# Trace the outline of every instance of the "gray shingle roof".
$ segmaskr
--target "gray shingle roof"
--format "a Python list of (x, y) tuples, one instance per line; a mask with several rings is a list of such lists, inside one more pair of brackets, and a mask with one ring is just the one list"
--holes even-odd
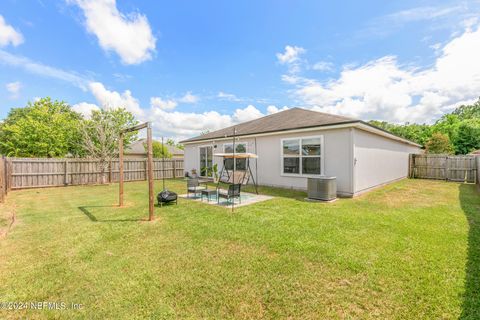
[(309, 110), (298, 108), (293, 108), (253, 120), (198, 136), (182, 141), (182, 143), (227, 137), (233, 135), (233, 128), (236, 127), (236, 136), (282, 131), (296, 129), (329, 125), (348, 123), (359, 122), (361, 121), (352, 118)]

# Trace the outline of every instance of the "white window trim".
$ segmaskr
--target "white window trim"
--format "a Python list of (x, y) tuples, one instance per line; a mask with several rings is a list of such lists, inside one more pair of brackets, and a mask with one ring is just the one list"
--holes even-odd
[[(237, 145), (241, 144), (245, 145), (245, 150), (247, 150), (243, 153), (248, 153), (248, 144), (247, 142), (243, 142), (239, 141), (240, 142), (235, 142), (236, 147)], [(224, 143), (223, 146), (223, 152), (226, 153), (225, 149), (227, 145), (232, 145), (232, 149), (233, 147), (233, 143), (231, 142), (227, 143)], [(238, 153), (240, 152), (236, 152), (234, 153)]]
[[(304, 178), (325, 176), (325, 171), (324, 140), (324, 135), (317, 135), (315, 136), (305, 136), (284, 138), (280, 140), (280, 155), (281, 161), (280, 172), (280, 176), (291, 177), (300, 177)], [(300, 140), (300, 144), (302, 139), (312, 139), (315, 138), (320, 139), (320, 146), (321, 151), (320, 154), (321, 166), (321, 170), (320, 174), (302, 174), (302, 163), (301, 159), (304, 157), (319, 157), (317, 156), (301, 156), (302, 149), (301, 144), (300, 146), (298, 158), (300, 159), (299, 167), (299, 171), (300, 170), (298, 174), (288, 173), (284, 173), (284, 159), (285, 157), (283, 153), (283, 142), (289, 140), (296, 140), (296, 139)], [(290, 156), (286, 155), (287, 159)], [(291, 156), (294, 157), (296, 156)]]
[[(246, 145), (245, 146), (245, 152), (241, 152), (244, 153), (248, 153), (248, 143), (246, 142), (239, 141), (237, 142), (236, 140), (235, 145), (236, 146), (240, 144)], [(223, 143), (223, 152), (226, 153), (225, 149), (227, 145), (232, 145), (232, 149), (233, 147), (233, 142)], [(234, 161), (234, 167), (236, 171), (236, 161)], [(234, 153), (238, 153), (240, 152), (236, 152)], [(222, 164), (223, 166), (223, 163)]]
[[(200, 165), (201, 157), (200, 150), (201, 148), (210, 147), (212, 148), (212, 167), (214, 164), (214, 158), (213, 153), (214, 155), (214, 149), (215, 149), (213, 144), (207, 144), (203, 145), (199, 145), (198, 148), (198, 164)], [(202, 176), (201, 173), (202, 169), (203, 168), (199, 167), (197, 171), (197, 173), (199, 177), (208, 178), (208, 174), (207, 176)]]

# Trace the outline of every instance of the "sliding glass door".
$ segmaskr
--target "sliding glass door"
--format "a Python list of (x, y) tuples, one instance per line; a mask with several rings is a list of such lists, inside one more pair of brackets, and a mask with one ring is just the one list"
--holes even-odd
[(206, 147), (201, 147), (199, 148), (200, 156), (200, 166), (199, 164), (200, 172), (200, 176), (205, 177), (212, 177), (213, 158), (213, 150), (212, 146), (204, 146)]

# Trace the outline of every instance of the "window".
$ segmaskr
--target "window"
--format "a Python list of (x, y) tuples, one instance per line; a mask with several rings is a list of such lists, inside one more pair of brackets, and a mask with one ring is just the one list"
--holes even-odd
[(199, 148), (200, 158), (200, 176), (205, 177), (211, 177), (212, 173), (210, 169), (213, 167), (213, 150), (212, 146), (204, 146)]
[[(235, 170), (246, 170), (246, 159), (235, 159)], [(247, 147), (246, 143), (235, 143), (235, 153), (246, 153), (247, 151)], [(225, 159), (225, 168), (229, 170), (233, 170), (234, 169), (234, 165), (233, 159)], [(233, 153), (233, 143), (227, 143), (225, 144), (224, 145), (224, 153)]]
[(288, 139), (282, 139), (282, 173), (289, 175), (321, 175), (323, 170), (322, 165), (322, 152), (323, 136), (318, 136), (316, 137), (311, 137)]

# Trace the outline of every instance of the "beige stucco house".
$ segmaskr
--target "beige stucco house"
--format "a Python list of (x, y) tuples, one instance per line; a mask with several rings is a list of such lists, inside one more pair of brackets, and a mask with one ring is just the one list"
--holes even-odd
[[(415, 143), (392, 134), (360, 120), (298, 108), (288, 110), (182, 141), (185, 146), (184, 161), (185, 171), (194, 169), (201, 174), (206, 174), (201, 168), (213, 166), (216, 162), (221, 169), (223, 159), (213, 154), (232, 152), (233, 142), (232, 138), (234, 127), (236, 131), (236, 152), (245, 152), (257, 154), (259, 159), (251, 159), (252, 170), (259, 185), (263, 185), (306, 190), (308, 177), (333, 176), (337, 177), (338, 196), (351, 197), (377, 187), (407, 177), (410, 153), (421, 153), (421, 146)], [(237, 158), (234, 164), (232, 160), (228, 165), (243, 170), (246, 164)]]

